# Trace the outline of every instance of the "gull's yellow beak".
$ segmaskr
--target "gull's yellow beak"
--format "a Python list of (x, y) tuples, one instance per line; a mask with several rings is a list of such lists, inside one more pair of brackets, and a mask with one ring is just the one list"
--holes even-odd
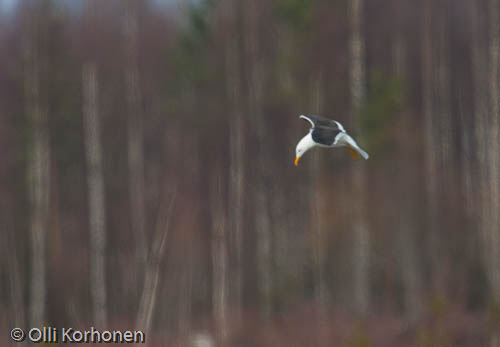
[(301, 157), (296, 157), (295, 162), (295, 166), (298, 166), (300, 158)]

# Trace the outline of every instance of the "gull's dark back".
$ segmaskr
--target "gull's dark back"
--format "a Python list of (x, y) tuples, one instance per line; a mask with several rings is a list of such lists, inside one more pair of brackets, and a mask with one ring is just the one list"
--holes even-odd
[(342, 132), (341, 131), (337, 129), (333, 129), (329, 127), (326, 127), (320, 126), (318, 127), (314, 127), (311, 133), (312, 138), (314, 142), (327, 146), (332, 146), (335, 142), (337, 135)]

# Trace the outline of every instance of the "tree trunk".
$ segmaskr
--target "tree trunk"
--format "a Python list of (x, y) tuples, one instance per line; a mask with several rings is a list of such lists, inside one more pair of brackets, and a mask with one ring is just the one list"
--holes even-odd
[(12, 324), (17, 327), (26, 326), (25, 313), (25, 298), (23, 294), (25, 292), (24, 273), (22, 270), (24, 264), (20, 264), (19, 257), (15, 241), (15, 231), (10, 226), (5, 228), (5, 241), (3, 244), (2, 250), (7, 257), (7, 261), (6, 261), (9, 286), (8, 287), (10, 305), (6, 305), (8, 309), (9, 316), (7, 316)]
[(95, 324), (99, 327), (105, 327), (107, 316), (106, 297), (106, 263), (105, 259), (106, 239), (106, 226), (104, 180), (102, 158), (102, 150), (100, 134), (100, 121), (98, 107), (98, 89), (97, 68), (95, 62), (85, 62), (83, 69), (83, 100), (84, 134), (86, 151), (87, 169), (88, 189), (90, 244), (90, 287), (92, 306)]
[[(461, 166), (462, 174), (461, 178), (462, 184), (462, 190), (465, 212), (473, 211), (475, 206), (478, 206), (478, 201), (474, 200), (475, 187), (474, 186), (474, 170), (478, 161), (472, 152), (474, 135), (476, 131), (477, 125), (481, 120), (477, 119), (472, 123), (469, 119), (469, 109), (465, 108), (463, 102), (460, 102), (459, 107), (459, 112), (460, 126), (462, 130), (461, 135)], [(466, 91), (463, 85), (459, 89), (459, 100), (465, 99)], [(467, 217), (470, 213), (465, 213)]]
[(213, 190), (210, 192), (211, 200), (210, 204), (212, 209), (212, 249), (213, 277), (212, 281), (213, 287), (213, 310), (216, 333), (216, 337), (219, 347), (228, 335), (227, 306), (228, 284), (228, 261), (227, 248), (226, 225), (226, 216), (224, 208), (223, 196), (222, 192), (223, 178), (217, 167), (213, 173), (211, 186)]
[[(353, 258), (354, 272), (354, 287), (355, 309), (360, 316), (367, 315), (369, 308), (369, 264), (370, 242), (365, 203), (365, 172), (362, 166), (352, 167), (353, 172), (354, 212), (351, 217), (353, 222), (354, 246)], [(354, 127), (360, 130), (359, 114), (362, 103), (365, 97), (365, 60), (364, 38), (362, 30), (363, 10), (364, 4), (364, 0), (352, 0), (349, 4), (349, 11), (351, 35), (350, 42), (350, 86), (352, 115), (353, 119), (352, 123)]]
[(258, 173), (254, 198), (255, 204), (255, 218), (257, 238), (257, 262), (258, 288), (261, 305), (261, 312), (264, 318), (268, 318), (272, 311), (271, 303), (272, 287), (272, 243), (271, 228), (272, 224), (270, 211), (271, 207), (270, 194), (271, 186), (269, 179), (272, 175), (273, 164), (270, 160), (269, 155), (270, 144), (267, 135), (266, 121), (261, 107), (263, 98), (262, 92), (264, 79), (260, 53), (259, 20), (259, 12), (258, 3), (249, 0), (246, 4), (245, 31), (245, 49), (249, 70), (247, 75), (249, 108), (248, 113), (255, 117), (255, 124), (257, 143), (257, 161)]
[(143, 331), (147, 336), (151, 329), (160, 278), (160, 267), (165, 251), (167, 234), (168, 236), (169, 226), (172, 216), (176, 198), (176, 190), (169, 198), (169, 203), (164, 197), (158, 211), (155, 234), (150, 250), (148, 258), (144, 270), (144, 284), (142, 290), (136, 322), (137, 329)]
[[(323, 220), (323, 213), (325, 212), (323, 208), (323, 199), (320, 180), (323, 166), (319, 156), (320, 152), (317, 150), (311, 152), (310, 165), (310, 194), (309, 198), (310, 208), (310, 231), (312, 234), (312, 241), (314, 273), (314, 294), (317, 314), (320, 319), (324, 317), (326, 313), (327, 299), (327, 292), (324, 269), (325, 253), (325, 242)], [(322, 73), (320, 70), (316, 75), (312, 85), (313, 92), (311, 105), (316, 114), (322, 114), (323, 96), (323, 86)]]
[[(472, 2), (473, 9), (474, 29), (474, 35), (472, 47), (472, 52), (474, 91), (474, 138), (475, 152), (473, 153), (476, 160), (476, 176), (474, 180), (477, 202), (474, 210), (477, 220), (479, 228), (479, 253), (485, 274), (489, 273), (489, 253), (488, 255), (489, 243), (488, 237), (490, 227), (489, 218), (491, 211), (489, 197), (490, 192), (489, 185), (489, 157), (490, 153), (489, 144), (489, 116), (489, 95), (488, 91), (489, 79), (488, 52), (487, 45), (482, 45), (480, 39), (483, 35), (482, 24), (487, 21), (477, 2)], [(465, 127), (463, 131), (469, 131)]]
[[(180, 278), (179, 285), (180, 291), (178, 321), (178, 327), (179, 335), (184, 338), (189, 335), (191, 328), (191, 316), (193, 296), (193, 262), (190, 260), (193, 256), (191, 243), (184, 246), (186, 254), (189, 260), (183, 264), (184, 270)], [(179, 346), (184, 346), (181, 342)]]
[(34, 327), (41, 327), (45, 319), (45, 305), (47, 292), (46, 275), (46, 245), (49, 209), (50, 177), (50, 151), (46, 104), (41, 92), (41, 82), (42, 76), (45, 72), (45, 53), (41, 50), (45, 48), (46, 28), (41, 19), (35, 16), (42, 16), (42, 13), (36, 13), (29, 19), (34, 27), (27, 34), (24, 50), (25, 70), (24, 80), (25, 96), (25, 110), (32, 126), (32, 134), (30, 146), (30, 155), (28, 161), (28, 185), (31, 214), (30, 228), (31, 246), (31, 276), (29, 324)]
[[(452, 134), (451, 117), (450, 56), (449, 50), (450, 32), (449, 16), (445, 11), (434, 28), (437, 32), (435, 41), (438, 46), (433, 49), (436, 54), (433, 64), (435, 68), (434, 75), (435, 96), (433, 129), (428, 131), (433, 131), (434, 146), (432, 150), (437, 153), (434, 158), (437, 170), (436, 177), (437, 182), (433, 198), (436, 199), (432, 208), (437, 208), (430, 214), (434, 220), (434, 226), (430, 229), (431, 251), (431, 273), (434, 292), (440, 297), (444, 297), (447, 290), (445, 261), (448, 261), (449, 254), (447, 245), (449, 244), (442, 236), (442, 232), (446, 227), (446, 220), (436, 213), (441, 207), (440, 203), (444, 193), (443, 185), (454, 180), (456, 170), (450, 170), (453, 164), (453, 150), (454, 146)], [(425, 126), (431, 126), (430, 122)], [(426, 149), (430, 151), (431, 147)]]
[(271, 225), (269, 209), (270, 205), (268, 196), (263, 183), (260, 183), (255, 192), (255, 205), (257, 241), (257, 262), (258, 284), (258, 288), (261, 307), (261, 312), (264, 318), (269, 318), (272, 310), (271, 307), (272, 276), (271, 265)]
[(124, 30), (126, 45), (126, 66), (125, 77), (127, 98), (128, 128), (128, 154), (129, 176), (129, 186), (130, 214), (132, 230), (135, 238), (135, 266), (133, 278), (134, 284), (142, 283), (143, 276), (140, 275), (145, 265), (147, 249), (146, 250), (147, 239), (145, 233), (145, 208), (144, 185), (144, 169), (143, 126), (141, 106), (141, 91), (139, 81), (139, 75), (137, 59), (137, 35), (138, 27), (137, 12), (138, 0), (127, 0), (126, 5), (126, 13), (124, 26)]
[[(227, 89), (229, 105), (229, 118), (230, 132), (229, 136), (230, 146), (230, 155), (229, 172), (230, 180), (228, 196), (228, 211), (229, 231), (231, 238), (231, 252), (234, 263), (231, 268), (232, 280), (231, 286), (232, 308), (236, 314), (236, 318), (240, 319), (242, 303), (243, 269), (242, 259), (243, 241), (244, 209), (245, 155), (245, 143), (244, 122), (241, 91), (241, 84), (242, 80), (240, 71), (241, 61), (241, 51), (238, 46), (238, 42), (242, 35), (234, 34), (229, 40), (226, 50), (226, 61)], [(238, 4), (234, 3), (227, 5), (231, 13), (229, 17), (231, 18), (231, 28), (238, 34), (238, 22), (240, 9)]]
[(272, 311), (271, 303), (272, 285), (272, 268), (271, 249), (272, 245), (271, 232), (271, 227), (270, 202), (268, 188), (266, 182), (266, 178), (271, 177), (264, 173), (271, 169), (267, 164), (265, 144), (265, 127), (263, 119), (258, 119), (257, 130), (258, 134), (259, 152), (258, 156), (260, 163), (258, 164), (260, 169), (263, 174), (259, 175), (254, 197), (255, 205), (255, 218), (257, 238), (257, 262), (258, 288), (261, 312), (264, 318), (269, 318)]
[[(411, 154), (402, 145), (398, 152), (398, 157), (396, 163), (394, 180), (399, 183), (395, 198), (399, 205), (393, 208), (400, 209), (400, 213), (396, 218), (395, 232), (394, 239), (396, 240), (397, 256), (400, 260), (400, 270), (403, 286), (405, 312), (408, 318), (409, 323), (413, 326), (417, 323), (421, 313), (421, 270), (419, 266), (418, 253), (416, 249), (417, 239), (414, 217), (412, 212), (415, 208), (413, 204), (412, 199), (408, 199), (409, 196), (415, 196), (415, 192), (413, 187), (407, 183), (412, 174), (411, 158)], [(397, 79), (401, 81), (407, 79), (407, 48), (404, 40), (402, 34), (403, 29), (401, 21), (398, 21), (398, 26), (396, 29), (393, 46), (393, 62), (394, 70), (393, 72)], [(411, 131), (407, 125), (411, 122), (406, 119), (404, 125), (403, 132), (407, 132)], [(403, 5), (398, 3), (400, 16), (403, 11)], [(403, 115), (407, 115), (407, 110), (403, 110)], [(400, 138), (402, 142), (406, 139)]]
[(500, 50), (500, 32), (499, 17), (500, 5), (498, 0), (489, 0), (490, 28), (489, 65), (490, 113), (488, 150), (489, 179), (490, 209), (488, 225), (488, 247), (487, 251), (488, 257), (489, 269), (488, 273), (494, 301), (498, 304), (500, 303), (500, 270), (498, 266), (500, 259), (500, 218), (498, 212), (500, 209), (500, 174), (499, 157), (500, 151), (499, 135), (500, 115), (500, 72), (499, 68)]
[[(438, 185), (437, 164), (438, 160), (437, 155), (441, 152), (439, 148), (441, 144), (437, 143), (438, 135), (436, 130), (438, 126), (434, 120), (435, 116), (434, 87), (434, 64), (432, 30), (432, 0), (426, 0), (424, 4), (423, 23), (422, 72), (422, 87), (424, 122), (424, 160), (425, 174), (427, 215), (428, 219), (427, 229), (428, 241), (428, 253), (429, 265), (432, 269), (431, 273), (436, 274), (434, 267), (439, 267), (439, 245), (437, 237), (438, 227)], [(432, 285), (434, 291), (439, 290), (438, 286), (439, 279), (433, 274)]]
[(437, 86), (437, 93), (436, 111), (438, 120), (439, 138), (439, 160), (443, 169), (441, 171), (445, 176), (443, 177), (444, 181), (452, 179), (451, 175), (452, 171), (444, 169), (448, 167), (453, 157), (453, 145), (451, 121), (451, 113), (450, 62), (450, 56), (448, 47), (450, 39), (450, 27), (448, 15), (445, 13), (439, 22), (438, 29), (437, 52), (435, 81), (434, 85)]

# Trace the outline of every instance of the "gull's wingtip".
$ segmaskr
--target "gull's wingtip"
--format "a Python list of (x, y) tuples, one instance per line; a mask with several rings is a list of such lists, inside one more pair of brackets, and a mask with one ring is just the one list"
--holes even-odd
[(298, 117), (301, 119), (303, 119), (310, 123), (312, 128), (314, 128), (315, 125), (313, 120), (309, 117), (306, 115), (303, 114)]

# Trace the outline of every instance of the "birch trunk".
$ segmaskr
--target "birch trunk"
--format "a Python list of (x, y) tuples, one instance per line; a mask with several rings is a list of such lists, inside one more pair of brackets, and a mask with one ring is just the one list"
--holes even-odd
[[(368, 226), (366, 218), (365, 193), (365, 173), (363, 167), (360, 166), (353, 169), (354, 212), (352, 216), (353, 223), (354, 245), (353, 259), (354, 271), (354, 289), (355, 309), (359, 315), (363, 316), (367, 314), (369, 309), (369, 273), (370, 243)], [(350, 82), (351, 104), (353, 121), (352, 123), (359, 131), (360, 127), (358, 118), (361, 105), (365, 97), (365, 57), (364, 40), (362, 27), (364, 0), (353, 0), (349, 2), (349, 11), (351, 35), (350, 42)]]
[(100, 121), (98, 107), (98, 89), (97, 68), (95, 62), (85, 62), (83, 69), (83, 118), (87, 166), (88, 192), (89, 214), (90, 248), (90, 288), (93, 314), (96, 326), (101, 327), (105, 326), (107, 317), (106, 294), (106, 263), (105, 259), (106, 239), (105, 199), (101, 141), (100, 134)]
[(159, 208), (156, 223), (155, 235), (151, 246), (148, 259), (145, 266), (144, 284), (142, 290), (137, 317), (136, 324), (137, 329), (143, 331), (147, 336), (151, 329), (160, 278), (160, 266), (165, 253), (167, 234), (168, 236), (169, 226), (172, 216), (176, 198), (176, 191), (174, 191), (170, 198), (168, 203), (166, 203), (167, 199), (163, 199), (163, 201)]
[(135, 256), (136, 264), (133, 279), (135, 283), (142, 283), (141, 271), (144, 267), (146, 259), (146, 253), (145, 217), (144, 174), (143, 124), (141, 106), (141, 91), (139, 83), (139, 75), (137, 59), (137, 37), (138, 27), (137, 12), (138, 0), (127, 0), (126, 5), (126, 13), (124, 26), (124, 30), (126, 45), (126, 66), (125, 77), (127, 98), (128, 128), (128, 155), (129, 177), (129, 190), (132, 232), (135, 237), (135, 246), (136, 244)]
[(27, 35), (24, 49), (25, 69), (24, 76), (25, 110), (32, 126), (32, 136), (30, 146), (30, 155), (28, 161), (28, 186), (31, 215), (30, 227), (31, 249), (31, 275), (29, 320), (30, 326), (40, 327), (45, 319), (47, 287), (46, 280), (46, 245), (49, 209), (50, 177), (50, 150), (47, 120), (47, 109), (41, 93), (41, 78), (45, 71), (44, 54), (40, 49), (45, 47), (46, 29), (37, 15), (41, 17), (42, 13), (36, 13), (30, 20), (34, 26)]

